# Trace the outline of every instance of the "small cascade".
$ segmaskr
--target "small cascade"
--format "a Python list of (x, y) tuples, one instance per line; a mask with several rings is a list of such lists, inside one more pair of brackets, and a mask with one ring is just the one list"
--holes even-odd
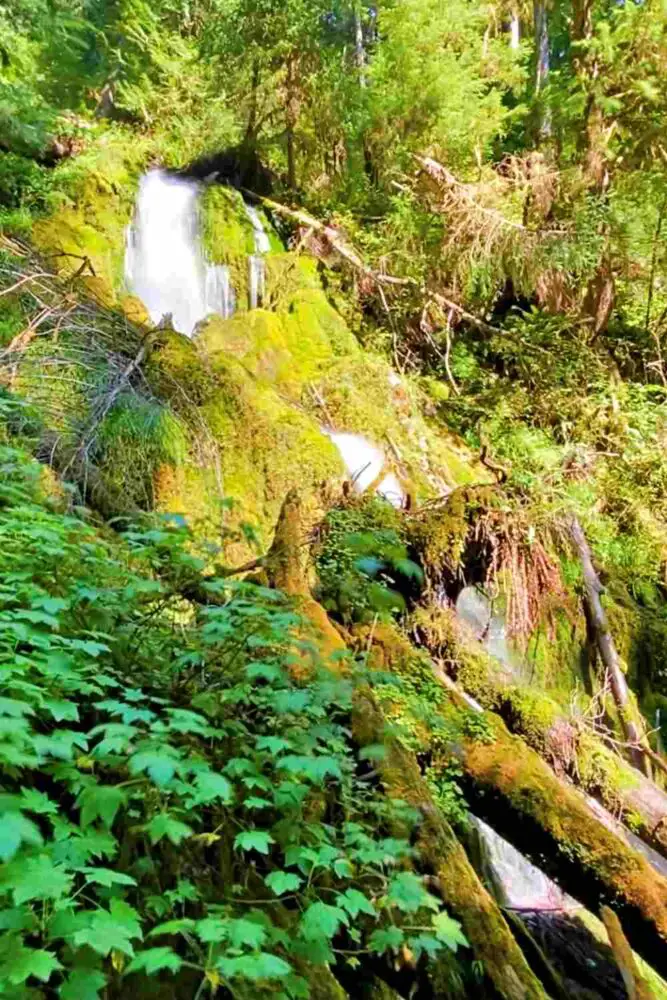
[(581, 908), (579, 904), (484, 822), (476, 817), (470, 816), (483, 848), (483, 866), (485, 876), (492, 886), (499, 903), (508, 908), (525, 911), (549, 911), (572, 912)]
[[(381, 473), (386, 461), (383, 451), (377, 446), (361, 435), (334, 431), (323, 427), (323, 431), (337, 447), (356, 492), (361, 493), (365, 492)], [(405, 493), (394, 473), (387, 473), (376, 488), (376, 493), (398, 508), (404, 505)]]
[(270, 250), (270, 240), (258, 212), (254, 206), (246, 203), (245, 208), (247, 216), (251, 223), (253, 230), (255, 253), (249, 257), (249, 308), (254, 309), (262, 305), (266, 294), (266, 269), (265, 256)]
[(478, 641), (483, 645), (487, 652), (501, 663), (509, 679), (519, 682), (530, 679), (525, 676), (526, 670), (523, 659), (508, 641), (505, 617), (500, 611), (494, 610), (492, 603), (483, 591), (473, 586), (467, 586), (462, 589), (457, 598), (455, 608), (457, 617), (469, 627)]
[(209, 312), (214, 312), (226, 319), (233, 315), (235, 308), (235, 296), (229, 268), (224, 265), (209, 265), (206, 269), (205, 292), (206, 303)]
[(174, 329), (192, 337), (197, 323), (213, 312), (226, 317), (234, 312), (234, 296), (228, 268), (220, 265), (209, 265), (205, 260), (200, 241), (198, 204), (200, 186), (197, 182), (174, 176), (158, 167), (147, 172), (140, 181), (134, 218), (126, 233), (125, 276), (127, 285), (144, 303), (152, 321), (157, 324), (167, 315)]

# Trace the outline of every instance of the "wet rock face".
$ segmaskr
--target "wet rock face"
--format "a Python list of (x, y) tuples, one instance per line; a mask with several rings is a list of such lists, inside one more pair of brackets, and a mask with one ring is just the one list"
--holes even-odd
[(481, 589), (468, 585), (460, 591), (455, 603), (455, 610), (459, 619), (467, 625), (488, 653), (500, 663), (509, 680), (517, 682), (528, 682), (530, 678), (524, 659), (508, 640), (505, 616), (501, 609), (496, 609), (493, 603)]

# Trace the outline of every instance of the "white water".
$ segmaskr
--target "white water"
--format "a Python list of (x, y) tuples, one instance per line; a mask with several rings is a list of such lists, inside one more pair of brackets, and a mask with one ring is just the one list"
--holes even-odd
[(455, 608), (457, 617), (471, 629), (476, 639), (483, 645), (487, 652), (501, 663), (508, 675), (508, 678), (519, 682), (524, 679), (525, 667), (523, 659), (508, 641), (505, 617), (501, 611), (495, 610), (489, 598), (478, 587), (468, 586), (462, 589), (457, 598)]
[[(356, 492), (363, 493), (380, 474), (386, 462), (386, 457), (379, 447), (360, 435), (334, 431), (324, 427), (323, 431), (337, 447)], [(404, 491), (394, 473), (387, 473), (376, 488), (377, 494), (384, 497), (395, 507), (401, 507), (405, 499)]]
[(252, 310), (263, 304), (266, 291), (266, 274), (265, 255), (270, 251), (270, 240), (259, 215), (255, 207), (246, 203), (245, 207), (246, 213), (251, 223), (253, 230), (255, 253), (249, 257), (249, 305)]
[(196, 182), (173, 176), (160, 169), (152, 169), (141, 178), (134, 218), (126, 233), (125, 275), (127, 285), (143, 302), (153, 322), (157, 324), (166, 316), (170, 316), (174, 329), (191, 337), (198, 322), (214, 312), (226, 317), (234, 311), (234, 299), (227, 267), (206, 264), (200, 243), (198, 205), (200, 185)]
[(522, 910), (567, 910), (580, 909), (579, 904), (484, 822), (476, 817), (471, 816), (485, 849), (486, 874), (493, 883), (494, 891), (501, 905)]

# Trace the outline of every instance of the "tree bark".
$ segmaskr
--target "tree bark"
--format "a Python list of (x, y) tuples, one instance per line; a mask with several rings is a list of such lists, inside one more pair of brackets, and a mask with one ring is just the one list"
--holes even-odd
[(621, 973), (628, 995), (628, 1000), (654, 1000), (654, 994), (647, 984), (640, 975), (632, 951), (623, 931), (621, 924), (616, 914), (609, 907), (603, 906), (601, 913), (615, 959)]
[(292, 52), (287, 59), (286, 68), (286, 106), (285, 110), (286, 122), (287, 150), (288, 176), (288, 186), (293, 192), (296, 188), (296, 164), (295, 131), (298, 118), (297, 67), (298, 57), (296, 53)]
[(477, 814), (491, 823), (497, 831), (557, 880), (564, 889), (595, 912), (605, 900), (611, 899), (634, 949), (663, 975), (667, 974), (667, 881), (638, 853), (594, 815), (581, 792), (559, 779), (543, 760), (520, 739), (510, 735), (501, 720), (495, 719), (493, 743), (464, 739), (451, 750), (462, 766), (467, 794)]
[(384, 718), (370, 690), (366, 689), (357, 695), (353, 723), (353, 734), (359, 745), (385, 744), (385, 756), (379, 764), (381, 779), (389, 796), (409, 803), (419, 810), (424, 818), (418, 832), (417, 846), (422, 860), (437, 877), (443, 901), (460, 922), (477, 958), (481, 960), (486, 974), (500, 1000), (548, 1000), (547, 995), (516, 942), (497, 904), (481, 883), (452, 829), (440, 814), (420, 771), (416, 758), (393, 738), (386, 739)]
[(647, 755), (643, 749), (647, 744), (646, 735), (637, 710), (633, 703), (601, 599), (604, 590), (593, 564), (591, 551), (578, 518), (573, 518), (570, 523), (570, 533), (581, 562), (584, 580), (585, 596), (590, 624), (600, 657), (607, 673), (626, 741), (628, 742), (630, 756), (636, 767), (650, 777), (650, 768)]

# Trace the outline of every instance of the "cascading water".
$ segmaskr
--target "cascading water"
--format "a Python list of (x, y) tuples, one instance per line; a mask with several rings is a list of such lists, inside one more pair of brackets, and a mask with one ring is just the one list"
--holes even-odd
[(578, 903), (529, 861), (508, 842), (501, 837), (489, 826), (477, 817), (470, 816), (483, 847), (485, 876), (492, 883), (494, 892), (501, 905), (519, 910), (573, 911), (581, 908)]
[(234, 297), (228, 268), (220, 265), (208, 265), (202, 252), (199, 235), (198, 199), (201, 187), (197, 182), (174, 176), (158, 168), (149, 171), (141, 178), (134, 218), (126, 233), (125, 277), (128, 287), (143, 301), (153, 322), (157, 324), (168, 315), (174, 329), (191, 337), (198, 322), (213, 312), (226, 317), (234, 312)]
[(266, 272), (265, 255), (270, 251), (270, 241), (260, 217), (255, 207), (246, 203), (245, 207), (246, 213), (251, 223), (253, 230), (255, 253), (249, 257), (249, 305), (251, 309), (257, 308), (262, 304), (265, 297), (266, 285)]
[(470, 628), (479, 642), (483, 645), (487, 652), (501, 664), (508, 679), (518, 682), (531, 680), (526, 674), (526, 665), (523, 657), (508, 643), (506, 620), (502, 611), (496, 610), (487, 595), (477, 587), (468, 586), (463, 588), (456, 599), (455, 608), (457, 617)]
[[(374, 482), (381, 473), (386, 461), (383, 451), (374, 444), (360, 435), (334, 431), (329, 428), (322, 428), (323, 432), (330, 438), (337, 448), (356, 491), (362, 493)], [(388, 473), (380, 482), (376, 489), (377, 494), (384, 497), (395, 507), (401, 507), (405, 499), (404, 491), (394, 473)]]

